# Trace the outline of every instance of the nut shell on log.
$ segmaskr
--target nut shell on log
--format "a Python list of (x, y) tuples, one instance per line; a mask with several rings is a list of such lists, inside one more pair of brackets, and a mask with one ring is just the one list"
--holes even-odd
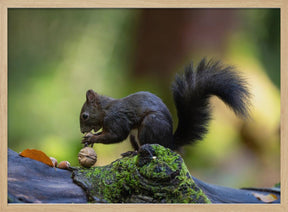
[(79, 153), (78, 154), (78, 158), (80, 165), (86, 168), (89, 168), (95, 164), (97, 160), (97, 156), (96, 153), (93, 148), (89, 147), (84, 147), (86, 148), (81, 149)]
[(50, 157), (51, 160), (54, 167), (57, 167), (58, 163), (57, 159), (53, 158), (55, 157)]
[(68, 169), (70, 167), (70, 163), (67, 161), (61, 161), (58, 165), (57, 167), (61, 169)]

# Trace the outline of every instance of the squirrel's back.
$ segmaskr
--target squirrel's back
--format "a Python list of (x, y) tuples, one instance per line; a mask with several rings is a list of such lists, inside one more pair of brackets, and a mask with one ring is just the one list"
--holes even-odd
[(146, 115), (154, 113), (155, 114), (162, 116), (172, 125), (172, 118), (169, 110), (167, 107), (159, 97), (152, 93), (145, 91), (141, 91), (129, 95), (123, 98), (117, 100), (115, 100), (119, 102), (117, 104), (113, 104), (113, 108), (110, 108), (114, 111), (122, 112), (128, 115), (129, 119), (137, 119), (142, 120)]

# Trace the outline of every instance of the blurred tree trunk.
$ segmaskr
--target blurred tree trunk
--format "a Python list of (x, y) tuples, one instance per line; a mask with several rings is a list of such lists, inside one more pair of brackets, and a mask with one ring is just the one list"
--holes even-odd
[(138, 30), (136, 37), (135, 59), (135, 63), (133, 71), (136, 75), (142, 76), (152, 74), (157, 76), (162, 79), (177, 68), (178, 65), (189, 61), (193, 58), (188, 57), (192, 54), (203, 57), (201, 50), (216, 50), (221, 55), (228, 34), (233, 27), (235, 27), (235, 20), (237, 24), (237, 19), (235, 14), (235, 10), (219, 9), (147, 9), (143, 9), (140, 14)]

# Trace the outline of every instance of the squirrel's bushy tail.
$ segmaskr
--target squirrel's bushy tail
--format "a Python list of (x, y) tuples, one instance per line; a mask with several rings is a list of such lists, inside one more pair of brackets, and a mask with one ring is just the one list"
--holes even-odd
[(183, 75), (177, 75), (172, 86), (173, 95), (178, 114), (178, 126), (174, 134), (174, 143), (176, 148), (188, 144), (190, 144), (198, 140), (201, 140), (207, 131), (207, 126), (211, 117), (211, 113), (209, 103), (209, 98), (213, 95), (217, 96), (229, 106), (235, 113), (237, 115), (245, 118), (249, 116), (249, 106), (250, 102), (249, 100), (250, 94), (247, 88), (247, 85), (244, 79), (230, 66), (223, 66), (220, 61), (211, 60), (206, 63), (206, 59), (202, 59), (195, 70), (193, 67), (193, 63), (187, 66)]

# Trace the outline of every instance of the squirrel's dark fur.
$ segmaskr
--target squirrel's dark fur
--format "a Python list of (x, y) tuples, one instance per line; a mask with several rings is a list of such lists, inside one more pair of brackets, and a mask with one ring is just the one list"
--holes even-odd
[(174, 134), (172, 120), (169, 110), (159, 97), (149, 92), (137, 92), (121, 99), (113, 99), (109, 97), (99, 95), (92, 90), (88, 90), (86, 94), (86, 101), (83, 106), (80, 115), (80, 127), (82, 133), (89, 132), (93, 129), (97, 132), (100, 128), (104, 128), (101, 133), (86, 135), (82, 142), (87, 144), (100, 143), (108, 144), (120, 142), (126, 139), (130, 135), (130, 140), (133, 147), (136, 151), (140, 145), (148, 143), (156, 143), (174, 150), (184, 145), (189, 144), (202, 139), (207, 131), (207, 126), (211, 117), (211, 113), (209, 103), (209, 98), (213, 95), (217, 96), (223, 101), (238, 115), (245, 118), (249, 116), (249, 99), (250, 95), (245, 80), (230, 66), (224, 66), (218, 61), (211, 60), (207, 62), (203, 58), (195, 70), (192, 63), (186, 67), (183, 75), (177, 75), (172, 85), (172, 90), (175, 104), (177, 109), (178, 120), (178, 126)]

